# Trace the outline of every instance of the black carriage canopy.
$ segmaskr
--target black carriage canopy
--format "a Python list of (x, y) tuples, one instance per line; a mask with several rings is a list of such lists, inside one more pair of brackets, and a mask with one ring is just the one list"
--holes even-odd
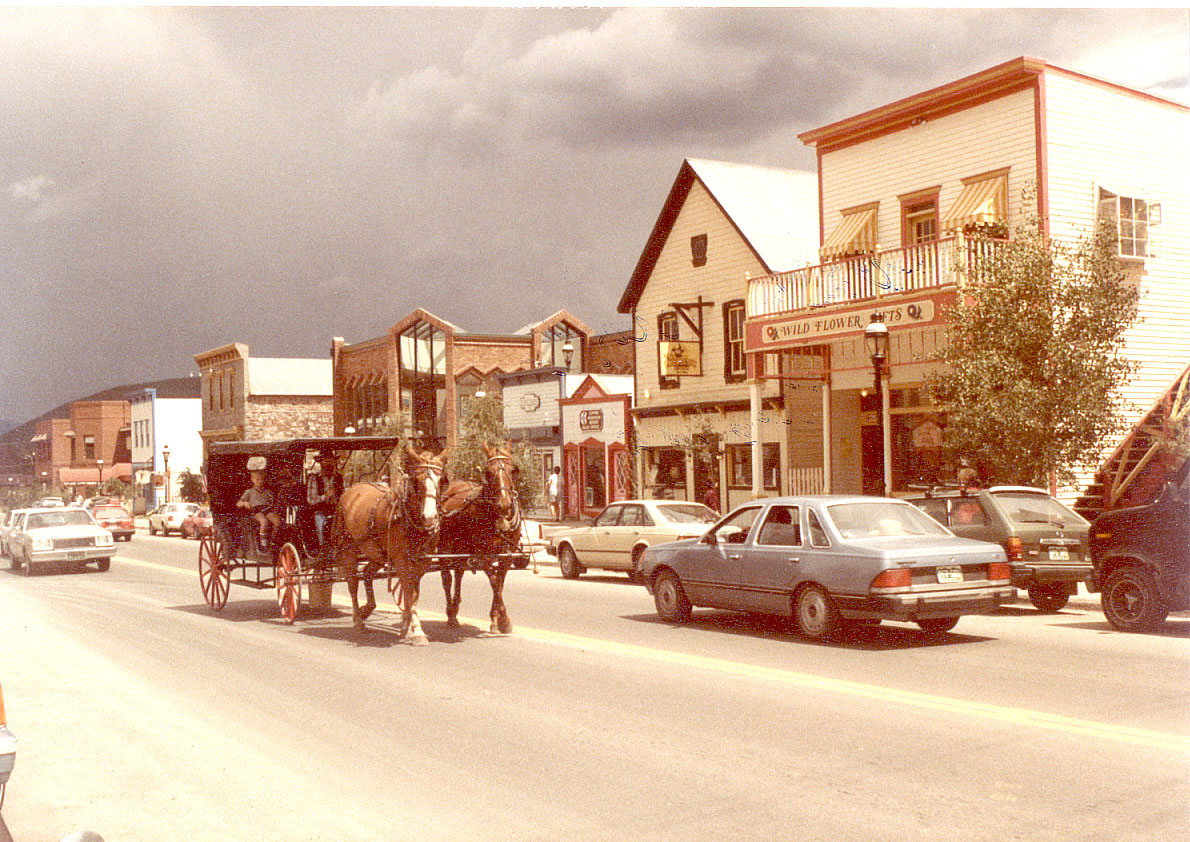
[(213, 512), (216, 516), (236, 513), (236, 503), (251, 484), (248, 463), (252, 457), (264, 457), (265, 486), (276, 494), (281, 505), (302, 503), (305, 499), (305, 470), (314, 461), (326, 467), (332, 458), (339, 466), (354, 453), (371, 453), (376, 457), (355, 468), (362, 468), (364, 475), (354, 479), (380, 480), (383, 467), (405, 444), (399, 436), (355, 436), (330, 438), (306, 438), (262, 441), (223, 441), (209, 443), (207, 474), (207, 486)]

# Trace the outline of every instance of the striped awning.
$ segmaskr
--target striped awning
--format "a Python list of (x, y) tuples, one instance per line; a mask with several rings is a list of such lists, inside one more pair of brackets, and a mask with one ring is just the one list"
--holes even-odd
[(1002, 175), (965, 184), (962, 192), (943, 218), (941, 227), (944, 232), (952, 232), (972, 224), (1006, 223), (1007, 219), (1007, 181), (1005, 176)]
[(876, 243), (876, 208), (869, 208), (844, 214), (842, 219), (820, 248), (820, 256), (824, 259), (839, 257), (844, 255), (874, 251)]

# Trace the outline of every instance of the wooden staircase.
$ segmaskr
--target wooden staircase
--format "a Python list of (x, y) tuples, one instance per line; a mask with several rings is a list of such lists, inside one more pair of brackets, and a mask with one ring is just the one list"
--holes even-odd
[(1188, 445), (1186, 438), (1190, 431), (1190, 366), (1187, 367), (1166, 392), (1127, 435), (1096, 472), (1093, 479), (1072, 507), (1085, 518), (1092, 521), (1102, 512), (1150, 503), (1164, 485), (1187, 460)]

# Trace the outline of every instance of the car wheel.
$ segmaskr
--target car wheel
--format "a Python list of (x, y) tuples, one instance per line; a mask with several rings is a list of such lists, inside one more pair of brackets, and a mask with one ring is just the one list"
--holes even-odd
[(656, 610), (661, 619), (667, 622), (686, 622), (691, 618), (692, 607), (677, 574), (668, 569), (662, 571), (658, 574), (653, 587)]
[(111, 559), (109, 558), (102, 558), (97, 560), (97, 567), (98, 571), (102, 572), (106, 572), (110, 569)]
[(560, 568), (562, 576), (567, 579), (577, 579), (581, 575), (582, 569), (573, 550), (568, 544), (564, 544), (559, 549), (558, 555)]
[(1131, 632), (1152, 630), (1161, 626), (1164, 622), (1169, 610), (1161, 596), (1151, 571), (1141, 567), (1125, 567), (1114, 571), (1106, 578), (1101, 595), (1101, 602), (1104, 613), (1111, 625), (1120, 631)]
[(150, 521), (148, 527), (148, 531), (150, 536), (156, 536), (156, 530), (152, 521)]
[(794, 613), (797, 626), (802, 635), (812, 640), (821, 640), (833, 634), (840, 627), (840, 617), (827, 592), (817, 585), (808, 585), (797, 593)]
[(959, 620), (958, 616), (949, 618), (922, 619), (916, 621), (923, 632), (929, 635), (938, 635), (948, 632), (954, 628)]
[(642, 546), (634, 548), (631, 558), (631, 568), (627, 573), (629, 580), (635, 584), (643, 584), (643, 578), (640, 572), (640, 564), (643, 553), (646, 548)]
[(1029, 588), (1028, 593), (1029, 599), (1035, 608), (1043, 612), (1055, 612), (1063, 608), (1069, 602), (1069, 595), (1063, 585), (1059, 584), (1041, 585)]

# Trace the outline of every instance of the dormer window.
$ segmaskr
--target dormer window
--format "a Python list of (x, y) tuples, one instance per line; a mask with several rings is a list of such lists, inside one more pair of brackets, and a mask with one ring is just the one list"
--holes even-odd
[(707, 260), (707, 250), (708, 238), (706, 233), (691, 237), (691, 249), (692, 265), (695, 267), (700, 267), (705, 265)]

